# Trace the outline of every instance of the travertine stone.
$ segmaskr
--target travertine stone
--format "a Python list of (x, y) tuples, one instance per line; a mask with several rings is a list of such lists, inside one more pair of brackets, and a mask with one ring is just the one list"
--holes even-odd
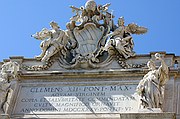
[(137, 91), (141, 98), (142, 103), (141, 104), (141, 108), (162, 108), (163, 101), (164, 95), (164, 87), (167, 82), (169, 79), (169, 71), (168, 67), (165, 62), (162, 58), (160, 54), (158, 53), (156, 53), (155, 56), (156, 60), (160, 60), (161, 62), (161, 67), (160, 65), (158, 69), (156, 69), (156, 66), (152, 60), (148, 61), (147, 65), (150, 71), (147, 73), (139, 83), (139, 85), (137, 87)]
[[(85, 5), (80, 7), (69, 6), (75, 14), (66, 25), (67, 30), (62, 30), (55, 21), (50, 22), (50, 29), (44, 28), (32, 36), (38, 40), (42, 40), (40, 47), (43, 51), (38, 57), (28, 59), (21, 56), (11, 57), (0, 63), (1, 70), (0, 83), (0, 118), (5, 119), (40, 118), (53, 119), (70, 119), (74, 118), (79, 119), (165, 119), (180, 119), (180, 69), (179, 65), (180, 61), (180, 57), (173, 54), (166, 54), (166, 52), (151, 52), (150, 54), (138, 55), (133, 51), (134, 43), (131, 34), (143, 34), (147, 32), (147, 28), (139, 26), (133, 23), (124, 26), (124, 18), (120, 17), (118, 21), (118, 25), (115, 25), (113, 19), (115, 16), (107, 11), (111, 3), (99, 5), (93, 0), (88, 0)], [(146, 108), (139, 111), (141, 104), (140, 99), (147, 99), (148, 105), (142, 105)], [(150, 60), (154, 60), (154, 64), (159, 67), (151, 67), (151, 72), (146, 65)], [(141, 96), (136, 94), (136, 87), (138, 87)], [(153, 85), (145, 85), (144, 80)], [(164, 93), (163, 87), (166, 87)], [(151, 94), (148, 98), (147, 94)]]
[(115, 46), (115, 48), (118, 52), (123, 58), (128, 59), (130, 57), (131, 57), (135, 56), (135, 52), (133, 51), (134, 43), (131, 35), (129, 34), (142, 34), (147, 32), (147, 29), (143, 27), (140, 27), (133, 23), (129, 24), (126, 27), (124, 24), (124, 18), (122, 17), (121, 16), (118, 20), (118, 28), (114, 30), (114, 31), (110, 33), (105, 36), (106, 38), (109, 37), (110, 37), (110, 40), (108, 41), (103, 49), (110, 52), (109, 50), (111, 49), (112, 50)]
[[(42, 71), (28, 71), (20, 69), (18, 76), (18, 82), (16, 87), (14, 91), (13, 98), (10, 105), (14, 108), (8, 108), (8, 113), (11, 118), (32, 118), (37, 116), (43, 118), (57, 118), (92, 118), (90, 119), (97, 118), (120, 118), (120, 116), (125, 118), (127, 116), (124, 112), (120, 112), (120, 114), (114, 113), (102, 112), (103, 114), (96, 113), (95, 115), (90, 113), (73, 114), (72, 112), (64, 114), (62, 112), (58, 114), (54, 115), (54, 114), (49, 115), (45, 115), (42, 113), (36, 112), (36, 115), (26, 113), (26, 114), (19, 114), (18, 108), (19, 109), (25, 108), (24, 104), (28, 106), (36, 104), (33, 102), (25, 102), (24, 101), (22, 105), (21, 99), (25, 96), (29, 98), (34, 97), (38, 99), (45, 95), (49, 95), (52, 93), (41, 93), (38, 95), (32, 95), (32, 93), (27, 93), (30, 88), (51, 87), (56, 87), (58, 84), (58, 87), (80, 87), (82, 90), (84, 86), (88, 87), (93, 86), (98, 86), (102, 88), (104, 86), (111, 86), (108, 84), (122, 85), (126, 84), (127, 85), (138, 85), (138, 83), (142, 78), (148, 71), (147, 67), (142, 68), (120, 69), (113, 63), (108, 69), (90, 70), (61, 70), (57, 65), (53, 65), (52, 70)], [(177, 111), (178, 115), (178, 106), (176, 102), (178, 97), (174, 97), (174, 101), (169, 102), (169, 96), (175, 96), (170, 94), (168, 90), (165, 94), (165, 103), (166, 101), (165, 107), (163, 111), (168, 111), (169, 105), (174, 104), (176, 108), (172, 112)], [(151, 59), (150, 55), (144, 55), (137, 57), (128, 61), (130, 63), (135, 63), (146, 62)], [(170, 83), (168, 80), (167, 85), (174, 85), (173, 80), (175, 79), (173, 75), (177, 75), (177, 71), (170, 64), (174, 63), (169, 63), (170, 71), (169, 75), (170, 77)], [(142, 112), (147, 114), (142, 114), (137, 109), (137, 114), (131, 115), (131, 119), (137, 116), (139, 118), (145, 116), (145, 115), (149, 118), (154, 118), (162, 114), (156, 115), (157, 116), (152, 116), (151, 111), (150, 113)], [(23, 63), (31, 65), (32, 64), (38, 64), (39, 62), (32, 59), (23, 59)], [(165, 61), (171, 62), (172, 56), (167, 54), (164, 57)], [(17, 61), (21, 60), (22, 57), (16, 58), (11, 57), (11, 60), (15, 59)], [(119, 93), (119, 91), (115, 91), (112, 95), (116, 94), (120, 95), (123, 93)], [(159, 62), (154, 62), (158, 65), (160, 65)], [(176, 77), (176, 81), (179, 81), (178, 77)], [(106, 94), (110, 94), (107, 90)], [(131, 112), (125, 112), (129, 114), (133, 112)], [(159, 111), (155, 112), (159, 114)], [(24, 94), (29, 94), (27, 96)], [(166, 115), (170, 115), (169, 113)], [(87, 93), (90, 94), (90, 92)]]
[[(29, 115), (26, 115), (25, 118), (37, 118), (41, 117), (41, 118), (58, 119), (72, 119), (73, 116), (73, 119), (175, 119), (175, 115), (172, 113), (128, 113), (126, 114), (90, 114), (72, 115), (72, 117), (68, 115), (53, 115), (53, 117), (48, 115), (40, 115), (42, 116), (38, 115), (34, 116), (33, 117)], [(21, 118), (23, 117), (14, 117), (12, 118), (17, 119)]]
[(66, 35), (65, 31), (64, 31), (60, 29), (58, 28), (60, 28), (56, 22), (52, 21), (50, 24), (50, 25), (52, 29), (50, 30), (49, 30), (45, 28), (44, 28), (39, 32), (35, 33), (37, 34), (31, 35), (35, 38), (39, 40), (43, 40), (40, 45), (41, 49), (42, 49), (42, 53), (38, 56), (36, 56), (37, 61), (38, 60), (41, 60), (42, 62), (46, 62), (54, 55), (59, 52), (61, 52), (64, 57), (66, 57), (65, 51), (66, 52), (67, 52), (65, 47), (68, 43), (68, 39), (69, 40), (67, 35)]
[[(26, 70), (36, 70), (34, 71), (42, 70), (46, 70), (50, 68), (54, 64), (54, 60), (58, 61), (59, 66), (65, 69), (96, 69), (110, 65), (116, 58), (119, 64), (122, 68), (126, 68), (135, 67), (135, 65), (126, 64), (125, 60), (131, 57), (135, 56), (135, 52), (133, 51), (134, 43), (131, 34), (143, 34), (147, 32), (147, 28), (138, 26), (137, 24), (132, 23), (125, 26), (124, 23), (124, 18), (119, 18), (117, 27), (113, 22), (114, 15), (108, 12), (108, 7), (111, 5), (108, 3), (104, 5), (97, 5), (94, 0), (88, 0), (85, 5), (78, 8), (74, 6), (70, 6), (73, 12), (76, 12), (76, 15), (72, 17), (66, 25), (67, 30), (60, 30), (58, 24), (54, 22), (51, 22), (50, 25), (52, 29), (48, 30), (47, 28), (43, 28), (40, 32), (38, 32), (32, 36), (37, 39), (43, 40), (40, 45), (42, 52), (39, 56), (36, 57), (37, 60), (41, 60), (42, 64), (29, 66), (24, 65), (22, 68)], [(142, 67), (141, 65), (136, 67)]]
[[(163, 103), (163, 111), (168, 112), (174, 112), (174, 107), (176, 107), (176, 104), (174, 104), (175, 100), (175, 95), (176, 95), (175, 91), (175, 87), (173, 86), (175, 86), (175, 82), (173, 78), (171, 78), (167, 83), (165, 86), (164, 95), (165, 99), (166, 98)], [(169, 106), (169, 105), (173, 105), (174, 106)]]
[(0, 119), (10, 119), (9, 115), (7, 114), (1, 114), (0, 117)]
[(11, 100), (13, 92), (12, 80), (16, 78), (18, 70), (19, 70), (19, 64), (15, 62), (9, 61), (11, 62), (7, 62), (5, 63), (1, 66), (0, 79), (0, 114), (7, 113), (7, 111), (10, 105), (9, 104)]
[(41, 84), (41, 85), (36, 83), (36, 84), (23, 85), (20, 87), (20, 91), (15, 105), (17, 105), (14, 109), (13, 113), (18, 114), (70, 114), (77, 113), (75, 114), (92, 113), (121, 113), (138, 112), (138, 108), (140, 100), (139, 101), (139, 97), (135, 92), (135, 91), (137, 84), (133, 84), (129, 82), (120, 82), (113, 82), (107, 81), (109, 82), (93, 82), (95, 83), (89, 82), (76, 82), (76, 86), (72, 82), (68, 82), (70, 83), (65, 85), (66, 84), (61, 83), (51, 84), (50, 82)]
[(130, 113), (128, 114), (120, 114), (120, 119), (175, 119), (175, 114), (171, 113), (131, 113), (133, 114)]
[(144, 109), (139, 109), (138, 112), (141, 113), (162, 113), (163, 112), (161, 108), (142, 108)]

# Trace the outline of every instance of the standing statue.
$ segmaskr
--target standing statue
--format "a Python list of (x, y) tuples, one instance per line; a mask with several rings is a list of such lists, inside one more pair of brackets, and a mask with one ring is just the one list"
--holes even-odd
[(0, 114), (5, 113), (6, 113), (6, 110), (8, 109), (10, 98), (11, 100), (10, 96), (11, 97), (13, 90), (11, 88), (11, 80), (15, 78), (17, 76), (17, 72), (19, 69), (19, 65), (15, 62), (10, 62), (12, 61), (5, 63), (4, 63), (1, 68), (2, 68), (1, 72), (0, 73)]
[(137, 87), (137, 92), (141, 97), (141, 107), (139, 108), (162, 108), (162, 106), (164, 95), (164, 86), (167, 82), (169, 79), (168, 73), (169, 71), (168, 66), (167, 66), (159, 53), (156, 53), (155, 56), (156, 60), (160, 60), (161, 62), (161, 66), (157, 69), (156, 70), (156, 66), (152, 60), (148, 61), (147, 65), (150, 71), (147, 73), (139, 83), (139, 85)]
[(141, 27), (133, 23), (129, 24), (127, 25), (129, 26), (125, 26), (124, 23), (124, 18), (122, 17), (121, 16), (118, 20), (118, 26), (114, 31), (110, 33), (105, 36), (106, 38), (109, 37), (111, 38), (107, 41), (105, 48), (104, 46), (104, 50), (107, 51), (108, 51), (109, 48), (115, 48), (122, 57), (126, 59), (130, 57), (135, 55), (135, 52), (133, 50), (134, 44), (133, 39), (131, 35), (132, 34), (143, 34), (147, 32), (147, 28)]
[(57, 23), (53, 21), (50, 24), (50, 25), (52, 29), (51, 30), (45, 29), (47, 28), (43, 28), (40, 32), (35, 33), (37, 34), (31, 35), (35, 38), (41, 40), (43, 40), (40, 45), (41, 49), (42, 49), (42, 53), (38, 56), (36, 56), (36, 59), (41, 60), (43, 62), (47, 61), (54, 55), (58, 52), (61, 51), (61, 52), (65, 57), (66, 55), (66, 49), (67, 51), (66, 47), (65, 47), (68, 41), (68, 37), (65, 32), (66, 31), (61, 30)]

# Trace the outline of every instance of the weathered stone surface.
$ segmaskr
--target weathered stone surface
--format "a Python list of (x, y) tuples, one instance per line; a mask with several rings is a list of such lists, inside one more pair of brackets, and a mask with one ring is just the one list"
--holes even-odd
[(26, 118), (38, 118), (55, 119), (175, 119), (175, 114), (173, 113), (131, 113), (115, 114), (110, 113), (108, 114), (80, 114), (64, 115), (44, 115), (46, 114), (42, 115), (31, 115), (19, 116), (21, 115), (17, 116), (13, 116), (13, 119)]
[[(53, 94), (52, 92), (47, 93), (43, 92), (36, 94), (38, 93), (27, 92), (31, 90), (40, 90), (40, 88), (45, 88), (56, 87), (60, 88), (65, 87), (63, 93), (63, 94), (67, 94), (67, 89), (71, 87), (77, 87), (82, 90), (86, 87), (96, 87), (102, 89), (103, 86), (108, 88), (111, 86), (129, 85), (135, 89), (142, 77), (148, 72), (147, 67), (141, 68), (122, 69), (116, 68), (111, 68), (116, 65), (112, 65), (110, 69), (88, 70), (62, 70), (55, 66), (51, 70), (43, 71), (26, 71), (21, 69), (18, 73), (18, 81), (14, 81), (17, 85), (14, 91), (13, 98), (11, 101), (11, 108), (7, 111), (11, 118), (37, 118), (37, 116), (43, 118), (59, 118), (78, 118), (76, 119), (85, 118), (118, 118), (125, 118), (127, 117), (126, 113), (128, 114), (135, 113), (135, 114), (128, 118), (135, 118), (133, 117), (144, 118), (146, 114), (146, 116), (150, 118), (154, 118), (157, 116), (165, 114), (165, 112), (172, 112), (171, 117), (173, 112), (176, 112), (178, 118), (179, 113), (177, 109), (179, 108), (178, 104), (179, 98), (175, 93), (179, 91), (177, 87), (174, 91), (174, 87), (178, 86), (179, 79), (177, 70), (173, 68), (171, 58), (172, 55), (167, 55), (165, 55), (165, 61), (167, 61), (170, 63), (167, 63), (170, 68), (170, 74), (169, 72), (170, 79), (167, 83), (164, 100), (165, 102), (163, 106), (163, 114), (157, 111), (156, 113), (160, 113), (159, 115), (151, 114), (153, 112), (143, 112), (144, 114), (138, 110), (135, 110), (123, 113), (123, 111), (110, 113), (108, 110), (100, 112), (93, 113), (89, 110), (82, 113), (74, 114), (72, 110), (72, 112), (64, 112), (64, 113), (56, 111), (54, 112), (50, 112), (50, 115), (47, 115), (47, 112), (37, 112), (33, 111), (24, 113), (20, 112), (20, 110), (30, 108), (28, 107), (33, 107), (35, 103), (40, 104), (39, 100)], [(111, 91), (105, 90), (107, 91), (101, 91), (101, 93), (104, 92), (107, 97), (113, 95), (118, 96), (128, 96), (126, 94), (134, 94), (135, 90), (131, 92), (125, 91), (125, 94), (121, 91)], [(150, 55), (145, 55), (134, 58), (136, 59), (131, 59), (131, 62), (138, 63), (140, 58), (140, 62), (146, 62), (150, 59)], [(25, 98), (29, 99), (33, 98), (38, 99), (38, 103), (36, 102), (21, 102)], [(28, 60), (24, 59), (22, 63), (36, 64), (36, 60)], [(101, 107), (106, 106), (102, 101), (96, 109), (100, 109)], [(21, 63), (21, 57), (17, 58), (14, 58), (14, 61)], [(94, 97), (94, 96), (81, 96), (85, 99), (85, 103), (87, 99)], [(74, 103), (78, 102), (78, 104), (82, 104), (82, 101), (78, 100), (76, 102), (72, 101), (68, 101), (68, 103)], [(90, 101), (91, 105), (97, 101), (97, 102), (100, 100)], [(82, 91), (88, 94), (92, 91)], [(136, 107), (137, 102), (134, 102), (133, 106)], [(69, 96), (64, 96), (65, 98), (70, 99)], [(95, 99), (96, 99), (102, 96), (95, 96)], [(53, 99), (56, 98), (60, 99), (60, 97), (53, 97)], [(86, 107), (81, 106), (84, 110)], [(127, 103), (131, 101), (123, 101)], [(64, 106), (59, 108), (64, 109)], [(76, 99), (78, 97), (73, 95)], [(168, 113), (167, 116), (171, 114)], [(13, 61), (13, 58), (10, 59)], [(159, 65), (157, 61), (157, 65)], [(175, 106), (168, 106), (173, 105)]]
[[(115, 25), (113, 19), (114, 18), (113, 14), (108, 12), (109, 3), (104, 5), (97, 5), (94, 0), (88, 0), (85, 6), (79, 8), (72, 6), (69, 7), (77, 13), (75, 14), (66, 25), (67, 30), (61, 30), (57, 23), (53, 21), (50, 24), (50, 29), (45, 28), (33, 35), (33, 37), (39, 40), (43, 40), (40, 45), (42, 52), (39, 56), (29, 59), (22, 57), (11, 57), (3, 62), (0, 62), (1, 71), (0, 92), (3, 96), (0, 97), (0, 118), (8, 119), (10, 118), (15, 119), (26, 118), (69, 119), (75, 118), (78, 119), (136, 119), (174, 119), (176, 114), (177, 119), (180, 119), (180, 64), (180, 57), (173, 54), (166, 54), (166, 52), (158, 52), (163, 57), (158, 57), (161, 62), (157, 61), (156, 52), (144, 55), (136, 55), (133, 50), (134, 44), (131, 34), (143, 34), (147, 32), (147, 28), (136, 25), (138, 24), (131, 23), (126, 26), (122, 17), (119, 18), (118, 25)], [(136, 88), (139, 82), (149, 71), (148, 67), (145, 65), (152, 59), (159, 68), (155, 67), (153, 69), (157, 75), (152, 75), (148, 80), (153, 86), (143, 85), (142, 87), (148, 92), (144, 93), (142, 89), (139, 97), (136, 93)], [(12, 62), (17, 62), (18, 66), (18, 70), (4, 70), (3, 66)], [(139, 111), (140, 97), (150, 102), (145, 107), (147, 108)], [(152, 104), (150, 100), (159, 99), (162, 106), (148, 106)], [(152, 77), (156, 77), (156, 79), (164, 79), (165, 83), (155, 82)], [(154, 99), (153, 97), (153, 91), (158, 93)], [(9, 86), (3, 90), (6, 83)], [(165, 80), (166, 75), (170, 80)], [(163, 67), (162, 63), (168, 66)], [(160, 107), (162, 110), (155, 109)], [(150, 94), (149, 90), (150, 88), (152, 92)], [(165, 86), (165, 90), (161, 88)], [(149, 93), (151, 96), (147, 96)], [(150, 73), (153, 74), (152, 70)]]
[(162, 58), (160, 54), (158, 53), (156, 53), (155, 56), (156, 59), (161, 61), (161, 65), (156, 69), (156, 66), (153, 60), (148, 61), (147, 65), (150, 71), (145, 75), (144, 76), (142, 80), (140, 81), (138, 86), (137, 87), (137, 91), (138, 93), (141, 97), (141, 108), (159, 108), (163, 109), (162, 108), (164, 97), (164, 87), (167, 82), (169, 79), (169, 71), (168, 67), (165, 62)]
[(7, 114), (1, 114), (0, 117), (2, 119), (10, 119), (10, 116)]
[(134, 114), (128, 113), (130, 114), (120, 114), (120, 119), (175, 119), (175, 114), (171, 113), (132, 113)]
[(119, 113), (138, 112), (138, 108), (140, 100), (139, 101), (139, 97), (136, 93), (135, 95), (135, 90), (137, 86), (137, 84), (133, 84), (125, 82), (112, 82), (108, 81), (110, 82), (100, 82), (102, 83), (94, 82), (96, 83), (86, 82), (76, 83), (75, 85), (71, 82), (69, 82), (69, 84), (64, 85), (61, 83), (54, 84), (48, 83), (39, 85), (33, 84), (26, 86), (24, 85), (20, 87), (20, 91), (17, 98), (14, 110), (15, 115), (16, 114), (71, 114), (75, 113), (79, 114), (86, 113)]
[[(20, 113), (15, 109), (21, 109), (25, 107), (21, 103), (21, 99), (26, 96), (27, 97), (35, 97), (39, 99), (44, 95), (48, 95), (52, 93), (42, 93), (39, 95), (32, 95), (32, 93), (26, 93), (31, 88), (38, 87), (53, 87), (57, 86), (64, 87), (64, 86), (69, 87), (75, 87), (79, 84), (82, 89), (84, 85), (85, 86), (95, 86), (99, 85), (101, 87), (105, 86), (109, 86), (109, 84), (119, 85), (128, 84), (137, 85), (139, 81), (148, 71), (146, 67), (142, 68), (121, 69), (117, 67), (118, 66), (114, 64), (104, 69), (94, 70), (61, 70), (56, 64), (50, 69), (46, 71), (26, 71), (21, 69), (18, 73), (18, 78), (19, 82), (15, 81), (16, 85), (16, 90), (15, 88), (13, 98), (11, 101), (11, 107), (14, 107), (8, 110), (8, 114), (12, 117), (17, 117), (21, 118), (30, 117), (34, 117), (38, 116), (44, 118), (48, 115), (44, 115), (41, 113), (36, 113), (37, 115), (30, 114), (26, 114), (18, 115), (16, 112)], [(179, 79), (177, 69), (173, 68), (173, 64), (172, 60), (174, 55), (166, 54), (164, 57), (167, 64), (170, 68), (170, 74), (169, 72), (170, 79), (167, 83), (164, 100), (165, 102), (163, 106), (163, 112), (176, 112), (178, 119), (179, 109), (179, 105), (178, 107), (179, 101), (179, 97), (175, 94), (179, 91), (178, 88), (172, 88), (178, 86)], [(58, 114), (54, 115), (54, 114), (48, 116), (50, 119), (53, 115), (54, 118), (67, 118), (71, 117), (76, 118), (81, 118), (85, 117), (90, 118), (103, 118), (107, 117), (111, 118), (112, 116), (115, 118), (120, 118), (119, 114), (115, 113), (111, 113), (105, 112), (102, 114), (96, 113), (96, 115), (89, 113), (75, 115), (72, 113), (67, 113), (62, 117), (61, 113), (58, 117)], [(143, 55), (130, 60), (127, 62), (134, 63), (147, 62), (151, 58), (150, 55)], [(22, 61), (22, 57), (13, 58), (12, 56), (11, 61), (15, 61), (19, 63), (19, 64), (23, 63), (27, 63), (31, 65), (39, 62), (32, 59), (31, 60), (23, 59)], [(25, 102), (24, 105), (29, 105), (30, 103)], [(119, 92), (114, 92), (115, 94)], [(159, 65), (157, 61), (157, 65)], [(173, 105), (175, 106), (168, 106)], [(24, 95), (23, 93), (24, 90)], [(109, 94), (111, 93), (106, 93)]]

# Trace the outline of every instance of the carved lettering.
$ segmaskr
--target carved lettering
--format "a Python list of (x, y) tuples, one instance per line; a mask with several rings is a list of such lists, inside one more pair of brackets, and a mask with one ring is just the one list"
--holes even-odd
[(62, 92), (64, 90), (60, 87), (56, 87), (58, 88), (51, 87), (53, 88), (32, 88), (31, 87), (30, 92), (34, 93), (45, 92)]
[(20, 101), (23, 102), (38, 102), (38, 99), (34, 98), (24, 98)]
[(51, 112), (56, 113), (94, 113), (92, 112), (101, 113), (107, 113), (112, 112), (110, 113), (135, 112), (137, 108), (138, 110), (138, 98), (135, 94), (135, 90), (134, 90), (137, 85), (109, 85), (105, 86), (57, 86), (35, 87), (22, 87), (20, 92), (20, 96), (18, 98), (18, 104), (15, 110), (18, 113), (35, 113), (37, 114), (42, 113), (46, 113), (50, 114)]

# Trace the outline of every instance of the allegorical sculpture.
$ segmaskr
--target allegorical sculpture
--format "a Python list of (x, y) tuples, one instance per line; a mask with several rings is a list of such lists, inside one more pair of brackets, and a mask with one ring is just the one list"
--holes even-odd
[(45, 28), (44, 28), (39, 32), (38, 32), (34, 35), (32, 36), (35, 38), (41, 40), (43, 40), (40, 45), (41, 49), (42, 49), (42, 53), (38, 56), (36, 56), (36, 59), (40, 60), (44, 62), (47, 61), (54, 55), (58, 52), (61, 52), (64, 57), (66, 57), (66, 54), (65, 53), (67, 49), (66, 50), (66, 46), (68, 42), (68, 37), (65, 32), (66, 31), (61, 30), (57, 23), (53, 22), (51, 22), (50, 25), (52, 29), (50, 30), (49, 30)]
[(41, 61), (43, 65), (33, 66), (23, 66), (27, 70), (44, 70), (48, 68), (52, 65), (54, 60), (58, 61), (59, 65), (63, 68), (68, 69), (88, 69), (99, 68), (104, 67), (108, 65), (114, 60), (119, 60), (119, 63), (122, 68), (128, 67), (122, 65), (122, 61), (124, 61), (129, 58), (135, 56), (135, 52), (133, 50), (134, 45), (133, 40), (131, 34), (143, 34), (147, 32), (147, 28), (141, 27), (133, 23), (126, 26), (124, 24), (124, 18), (119, 18), (118, 25), (114, 25), (114, 21), (113, 20), (114, 16), (108, 12), (109, 3), (104, 5), (97, 5), (94, 0), (88, 0), (85, 5), (78, 8), (73, 6), (69, 6), (75, 14), (66, 25), (67, 30), (61, 30), (57, 23), (53, 22), (50, 23), (51, 29), (44, 28), (39, 32), (31, 36), (37, 39), (43, 40), (40, 46), (43, 52), (35, 58)]
[(131, 35), (129, 34), (142, 34), (147, 32), (147, 29), (143, 27), (140, 27), (133, 23), (129, 24), (127, 25), (129, 26), (125, 26), (124, 23), (124, 18), (122, 17), (120, 17), (118, 21), (118, 27), (112, 32), (106, 35), (105, 37), (110, 37), (110, 40), (105, 44), (107, 44), (105, 48), (104, 49), (108, 51), (109, 48), (113, 48), (118, 51), (119, 55), (120, 55), (124, 58), (127, 59), (132, 56), (135, 56), (135, 52), (133, 51), (134, 43)]
[(9, 104), (10, 100), (8, 99), (11, 99), (11, 95), (13, 92), (13, 90), (11, 88), (11, 80), (16, 78), (18, 70), (19, 70), (19, 64), (15, 63), (17, 62), (13, 62), (9, 61), (11, 62), (7, 62), (3, 64), (1, 68), (2, 68), (0, 74), (0, 114), (5, 113), (6, 113), (6, 109), (8, 109)]
[(167, 65), (165, 63), (160, 54), (156, 53), (155, 56), (156, 60), (160, 60), (161, 62), (161, 67), (160, 65), (158, 69), (156, 69), (156, 66), (152, 60), (148, 61), (147, 65), (150, 71), (146, 74), (140, 82), (138, 86), (137, 87), (137, 91), (138, 93), (141, 97), (141, 107), (139, 108), (162, 108), (163, 99), (164, 95), (164, 86), (167, 82), (169, 80), (169, 76), (168, 74), (169, 70)]

